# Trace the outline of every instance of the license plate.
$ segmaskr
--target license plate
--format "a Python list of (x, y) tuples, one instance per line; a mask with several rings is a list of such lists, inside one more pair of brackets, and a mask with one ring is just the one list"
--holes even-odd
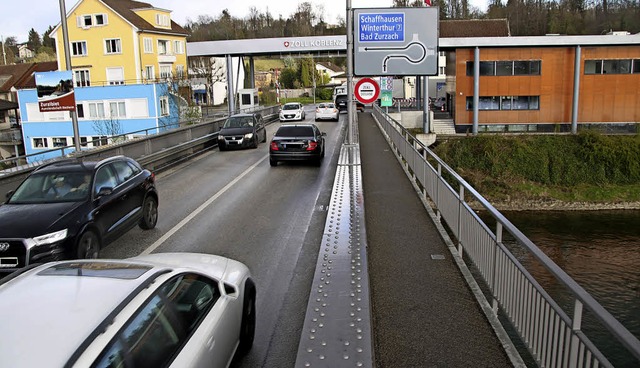
[(0, 268), (12, 268), (18, 265), (18, 261), (17, 257), (3, 257), (1, 258), (0, 259)]

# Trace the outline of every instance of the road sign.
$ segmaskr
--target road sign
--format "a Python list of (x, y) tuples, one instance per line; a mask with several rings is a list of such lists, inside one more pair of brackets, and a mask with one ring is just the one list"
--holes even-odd
[(357, 100), (364, 104), (368, 104), (374, 102), (378, 97), (380, 93), (380, 89), (377, 82), (373, 79), (369, 78), (362, 78), (356, 83), (355, 88), (355, 96)]
[(354, 9), (354, 74), (360, 76), (397, 75), (437, 75), (438, 69), (438, 7), (421, 7), (419, 8), (396, 8)]

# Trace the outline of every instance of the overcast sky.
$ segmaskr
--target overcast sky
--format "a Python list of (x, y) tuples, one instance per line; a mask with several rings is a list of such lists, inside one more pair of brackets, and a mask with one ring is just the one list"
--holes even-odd
[[(156, 7), (171, 10), (173, 20), (182, 25), (186, 24), (187, 20), (196, 21), (199, 15), (207, 15), (215, 18), (219, 16), (224, 9), (228, 9), (231, 15), (235, 17), (245, 17), (252, 6), (262, 13), (268, 11), (276, 19), (281, 15), (285, 18), (289, 17), (303, 1), (299, 0), (278, 0), (274, 1), (242, 0), (148, 0), (143, 2), (147, 2)], [(6, 38), (12, 36), (17, 37), (19, 43), (27, 42), (29, 29), (33, 28), (42, 36), (50, 25), (56, 26), (60, 21), (60, 0), (0, 0), (0, 13), (2, 17), (0, 24), (0, 36)], [(346, 0), (309, 0), (315, 9), (322, 7), (326, 22), (333, 23), (340, 17), (345, 18), (346, 12)], [(351, 0), (353, 8), (383, 8), (391, 6), (393, 0)], [(65, 0), (67, 12), (71, 10), (78, 0)], [(472, 0), (471, 4), (481, 4), (487, 0)]]

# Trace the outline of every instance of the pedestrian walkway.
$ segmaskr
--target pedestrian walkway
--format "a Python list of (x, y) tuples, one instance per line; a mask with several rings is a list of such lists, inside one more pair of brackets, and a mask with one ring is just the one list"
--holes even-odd
[[(342, 146), (324, 231), (297, 356), (296, 367), (368, 367), (387, 368), (438, 367), (510, 367), (519, 359), (510, 357), (497, 336), (464, 277), (439, 228), (423, 205), (371, 114), (360, 113), (354, 131), (354, 143)], [(505, 343), (507, 352), (514, 351)]]

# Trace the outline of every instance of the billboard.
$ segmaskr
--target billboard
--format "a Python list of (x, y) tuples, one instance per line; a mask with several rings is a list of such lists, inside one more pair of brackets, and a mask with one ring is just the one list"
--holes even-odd
[(35, 73), (35, 77), (39, 108), (40, 112), (65, 111), (75, 111), (76, 107), (73, 85), (72, 71), (53, 71), (51, 72), (41, 72)]

